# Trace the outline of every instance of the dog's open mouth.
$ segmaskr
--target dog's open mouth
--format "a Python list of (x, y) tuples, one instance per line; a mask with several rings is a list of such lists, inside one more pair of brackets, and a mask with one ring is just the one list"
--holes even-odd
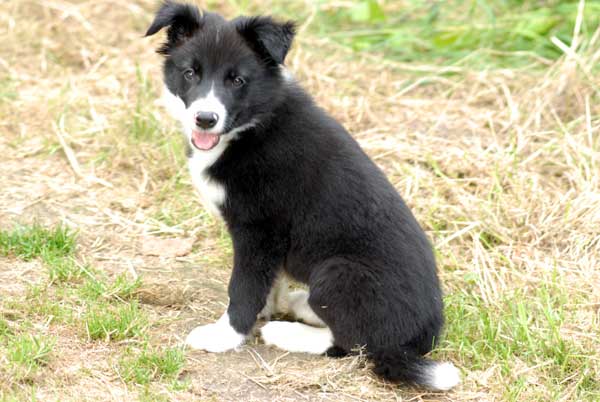
[(209, 150), (213, 148), (219, 143), (220, 139), (220, 135), (218, 134), (201, 131), (196, 129), (192, 129), (192, 138), (191, 142), (196, 148), (200, 150), (205, 151)]

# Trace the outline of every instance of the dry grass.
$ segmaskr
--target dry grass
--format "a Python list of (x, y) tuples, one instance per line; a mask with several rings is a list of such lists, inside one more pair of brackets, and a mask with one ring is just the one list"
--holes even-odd
[[(592, 37), (579, 37), (573, 45), (557, 43), (565, 55), (547, 67), (542, 62), (526, 68), (473, 71), (465, 67), (444, 67), (397, 63), (375, 54), (355, 54), (331, 41), (303, 31), (287, 64), (325, 108), (345, 124), (398, 188), (434, 241), (447, 297), (447, 335), (435, 357), (453, 360), (463, 369), (464, 384), (447, 395), (430, 395), (381, 383), (370, 375), (360, 358), (336, 360), (284, 354), (260, 345), (247, 346), (242, 352), (220, 355), (188, 353), (183, 386), (157, 381), (145, 386), (128, 384), (119, 374), (119, 361), (129, 351), (127, 342), (91, 342), (66, 322), (22, 310), (24, 292), (43, 279), (42, 265), (0, 256), (0, 296), (12, 304), (0, 306), (0, 313), (11, 328), (57, 339), (49, 362), (27, 381), (0, 381), (0, 401), (5, 397), (72, 400), (140, 399), (207, 400), (598, 400), (600, 393), (600, 127), (599, 31)], [(79, 230), (78, 258), (109, 274), (140, 275), (149, 285), (141, 290), (147, 300), (163, 300), (161, 293), (175, 293), (174, 301), (141, 305), (152, 324), (148, 334), (151, 344), (176, 345), (189, 327), (214, 319), (222, 311), (232, 251), (224, 229), (201, 209), (192, 192), (176, 128), (156, 102), (160, 86), (160, 59), (153, 51), (160, 38), (141, 38), (156, 6), (156, 1), (20, 1), (0, 2), (0, 152), (3, 156), (0, 178), (0, 218), (3, 230), (13, 222), (64, 223)], [(142, 255), (138, 244), (147, 235), (196, 238), (192, 254), (171, 258)], [(232, 17), (236, 11), (232, 2), (215, 8)]]

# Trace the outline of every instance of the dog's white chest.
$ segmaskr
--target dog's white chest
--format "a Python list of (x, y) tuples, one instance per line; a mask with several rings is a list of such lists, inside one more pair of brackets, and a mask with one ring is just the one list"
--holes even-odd
[(224, 186), (213, 180), (206, 174), (206, 170), (218, 157), (212, 150), (205, 153), (196, 153), (189, 159), (188, 163), (192, 181), (200, 196), (203, 206), (212, 214), (217, 217), (222, 218), (220, 208), (226, 200), (226, 194)]

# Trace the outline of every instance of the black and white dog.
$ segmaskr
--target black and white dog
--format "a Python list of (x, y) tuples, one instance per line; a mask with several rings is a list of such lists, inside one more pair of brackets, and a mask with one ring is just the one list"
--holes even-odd
[[(421, 357), (433, 348), (443, 326), (443, 304), (432, 249), (422, 229), (389, 181), (340, 124), (320, 108), (282, 66), (295, 34), (293, 22), (279, 23), (268, 17), (241, 17), (228, 21), (214, 13), (201, 13), (195, 6), (168, 1), (162, 5), (146, 35), (152, 35), (167, 26), (167, 42), (157, 51), (165, 56), (164, 69), (165, 90), (169, 111), (180, 121), (188, 141), (189, 168), (194, 183), (207, 209), (224, 219), (234, 243), (234, 266), (229, 286), (229, 308), (216, 323), (195, 328), (185, 340), (191, 348), (220, 352), (240, 347), (251, 333), (259, 317), (282, 311), (294, 316), (299, 322), (270, 321), (260, 330), (263, 341), (289, 351), (343, 356), (357, 347), (364, 347), (376, 373), (389, 380), (415, 383), (436, 390), (448, 390), (459, 382), (458, 370), (450, 363), (440, 363)], [(287, 296), (284, 274), (309, 286), (309, 291), (295, 291)]]

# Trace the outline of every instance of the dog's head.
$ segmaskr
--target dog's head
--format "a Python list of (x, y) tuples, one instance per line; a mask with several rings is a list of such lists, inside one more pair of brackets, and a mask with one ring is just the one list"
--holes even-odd
[(224, 137), (237, 133), (267, 118), (279, 101), (282, 86), (287, 82), (282, 65), (289, 50), (294, 36), (294, 26), (293, 22), (279, 23), (268, 17), (241, 17), (228, 21), (214, 13), (203, 13), (194, 5), (167, 1), (162, 5), (145, 36), (151, 35), (168, 26), (166, 41), (157, 51), (165, 56), (164, 69), (165, 93), (169, 110), (181, 121), (185, 133), (193, 146), (199, 150), (204, 151), (214, 148)]

